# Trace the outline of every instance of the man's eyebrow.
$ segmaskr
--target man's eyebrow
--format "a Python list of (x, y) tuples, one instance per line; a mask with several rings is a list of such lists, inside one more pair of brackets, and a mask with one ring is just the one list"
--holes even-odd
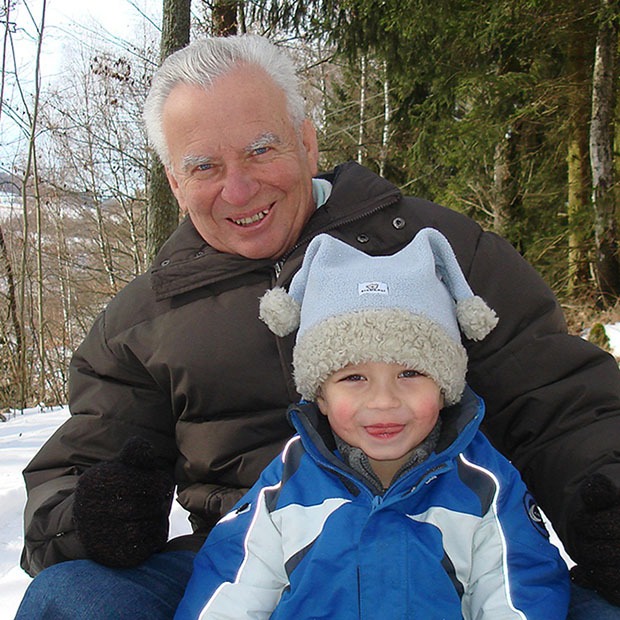
[[(246, 153), (250, 153), (259, 148), (272, 145), (281, 144), (281, 140), (279, 136), (272, 132), (265, 132), (254, 139), (251, 143), (246, 146), (244, 150)], [(214, 160), (210, 157), (201, 155), (187, 155), (183, 157), (182, 164), (182, 171), (187, 172), (198, 166), (212, 164)]]
[(182, 164), (182, 171), (186, 172), (200, 165), (211, 164), (212, 162), (212, 158), (206, 156), (194, 155), (187, 155), (183, 157)]
[(249, 153), (259, 148), (272, 145), (279, 144), (281, 143), (279, 136), (272, 132), (265, 132), (259, 136), (248, 145), (245, 149), (246, 152)]

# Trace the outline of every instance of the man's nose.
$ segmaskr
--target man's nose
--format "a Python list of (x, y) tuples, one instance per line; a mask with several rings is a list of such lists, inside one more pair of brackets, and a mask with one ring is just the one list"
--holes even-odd
[(221, 196), (226, 202), (235, 206), (246, 206), (258, 191), (259, 187), (258, 181), (253, 178), (251, 174), (241, 168), (229, 168), (226, 173), (223, 186), (221, 192)]

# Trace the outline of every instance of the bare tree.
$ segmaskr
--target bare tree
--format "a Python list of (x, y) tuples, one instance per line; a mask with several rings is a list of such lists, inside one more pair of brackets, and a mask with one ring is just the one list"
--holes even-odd
[[(166, 175), (164, 165), (157, 157), (153, 155), (151, 167), (151, 175), (149, 185), (147, 225), (147, 256), (151, 261), (165, 241), (178, 225), (179, 213), (178, 204), (171, 191)], [(160, 50), (160, 62), (175, 51), (187, 45), (190, 38), (190, 10), (191, 0), (163, 0), (162, 27)]]
[(601, 0), (592, 85), (592, 107), (590, 129), (590, 156), (592, 175), (592, 199), (595, 216), (596, 265), (598, 285), (604, 300), (618, 296), (620, 292), (620, 265), (619, 260), (615, 201), (613, 189), (613, 111), (614, 89), (614, 66), (618, 43), (618, 17), (613, 11), (613, 7), (616, 3), (609, 0)]
[(568, 140), (567, 163), (568, 262), (568, 278), (567, 287), (570, 295), (577, 293), (585, 287), (590, 277), (590, 266), (589, 249), (592, 230), (591, 221), (590, 188), (590, 171), (588, 163), (588, 126), (583, 120), (588, 117), (590, 103), (588, 95), (590, 88), (591, 58), (586, 51), (589, 42), (586, 32), (569, 30), (567, 38), (568, 54), (568, 113), (567, 136)]
[[(46, 0), (42, 1), (40, 18), (38, 22), (32, 17), (37, 33), (37, 44), (35, 58), (34, 90), (31, 108), (21, 88), (22, 104), (27, 114), (28, 146), (26, 164), (21, 184), (22, 188), (22, 249), (18, 289), (19, 321), (23, 329), (26, 323), (26, 294), (29, 287), (28, 279), (29, 229), (29, 208), (30, 198), (28, 190), (32, 181), (35, 189), (35, 211), (38, 223), (40, 215), (40, 207), (38, 185), (36, 141), (41, 89), (41, 75), (40, 64), (46, 13)], [(36, 338), (39, 360), (39, 377), (45, 374), (45, 346), (43, 336), (43, 304), (41, 287), (43, 276), (41, 266), (40, 230), (37, 225), (37, 239), (36, 243), (37, 257), (37, 302), (38, 328)], [(23, 409), (26, 404), (31, 383), (28, 377), (27, 347), (23, 345), (18, 353), (18, 371), (21, 389), (19, 406)], [(44, 390), (42, 382), (39, 386)], [(44, 400), (44, 394), (40, 395)]]
[(219, 36), (228, 36), (237, 34), (239, 30), (238, 18), (239, 10), (243, 3), (236, 0), (217, 0), (211, 5), (212, 23), (212, 29), (213, 33)]
[(360, 83), (359, 106), (359, 122), (358, 131), (357, 154), (357, 161), (361, 166), (364, 162), (365, 148), (366, 110), (367, 89), (366, 85), (367, 71), (367, 58), (365, 54), (362, 54), (360, 60)]

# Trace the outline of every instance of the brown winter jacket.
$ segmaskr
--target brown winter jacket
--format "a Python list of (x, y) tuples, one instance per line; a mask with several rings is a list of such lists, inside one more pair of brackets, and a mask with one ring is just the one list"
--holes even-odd
[(570, 550), (573, 543), (568, 522), (575, 509), (574, 491), (580, 480), (596, 466), (620, 484), (620, 468), (616, 452), (620, 421), (620, 376), (613, 358), (579, 338), (567, 336), (561, 311), (548, 287), (504, 240), (483, 231), (470, 219), (427, 201), (403, 197), (393, 185), (351, 162), (326, 175), (334, 184), (330, 200), (313, 215), (296, 246), (276, 266), (271, 260), (251, 260), (213, 250), (199, 236), (189, 220), (185, 220), (162, 249), (150, 272), (135, 279), (110, 302), (71, 361), (70, 419), (51, 437), (24, 472), (28, 492), (22, 565), (32, 576), (53, 563), (85, 556), (72, 524), (73, 490), (79, 475), (94, 463), (114, 457), (128, 437), (138, 434), (148, 438), (177, 480), (179, 501), (190, 513), (195, 536), (189, 545), (196, 550), (212, 525), (252, 485), (262, 468), (275, 456), (292, 431), (285, 419), (286, 406), (297, 399), (291, 375), (293, 336), (279, 340), (258, 318), (258, 298), (276, 284), (287, 286), (301, 262), (308, 241), (318, 233), (327, 232), (370, 254), (391, 254), (406, 245), (421, 227), (435, 227), (447, 236), (474, 291), (485, 299), (500, 317), (498, 327), (482, 343), (466, 343), (470, 357), (469, 384), (486, 399), (488, 411), (484, 429), (496, 447), (512, 459)]

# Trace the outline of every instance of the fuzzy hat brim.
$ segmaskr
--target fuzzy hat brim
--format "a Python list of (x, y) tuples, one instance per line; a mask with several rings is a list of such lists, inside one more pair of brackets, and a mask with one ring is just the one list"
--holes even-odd
[(293, 364), (297, 389), (305, 400), (315, 400), (319, 386), (334, 372), (350, 364), (373, 362), (398, 363), (421, 372), (435, 380), (444, 395), (446, 406), (459, 402), (464, 389), (467, 366), (467, 356), (463, 345), (448, 336), (445, 331), (428, 318), (399, 309), (380, 309), (356, 311), (330, 317), (307, 329), (298, 341), (294, 350)]

